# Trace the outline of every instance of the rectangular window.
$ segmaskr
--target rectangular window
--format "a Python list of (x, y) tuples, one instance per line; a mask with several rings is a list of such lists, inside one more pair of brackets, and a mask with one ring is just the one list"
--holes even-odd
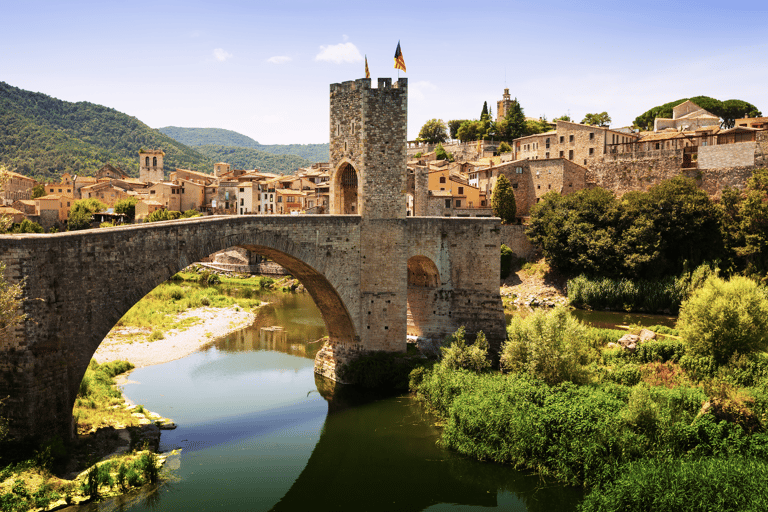
[(239, 192), (243, 193), (244, 192), (244, 188), (240, 188), (239, 191)]
[(560, 136), (559, 139), (559, 141), (561, 144), (564, 143), (564, 136)]
[(240, 203), (241, 206), (245, 205), (244, 204), (244, 200), (245, 199), (241, 198)]
[(458, 187), (458, 194), (463, 195), (464, 193), (464, 187)]
[(521, 167), (516, 167), (516, 173), (518, 174), (522, 174), (523, 172), (523, 168)]
[(446, 178), (443, 176), (441, 176), (439, 180), (439, 183), (446, 183)]
[(589, 135), (589, 140), (594, 140), (594, 132), (590, 132)]
[(559, 154), (559, 158), (563, 158), (564, 156), (564, 151), (560, 151)]
[(550, 138), (546, 138), (545, 144), (545, 148), (548, 149), (550, 148)]
[(445, 207), (447, 208), (451, 208), (451, 199), (446, 199), (445, 202)]
[(568, 158), (569, 160), (573, 160), (573, 150), (569, 150), (569, 154)]
[(547, 160), (550, 156), (550, 153), (548, 152), (545, 153), (545, 157)]
[(513, 189), (517, 189), (518, 187), (518, 183), (513, 183), (512, 186)]
[(456, 200), (455, 203), (457, 208), (461, 207), (461, 200)]
[(591, 157), (594, 153), (594, 148), (589, 148), (589, 154)]
[(574, 135), (572, 134), (570, 135), (569, 136), (569, 142), (573, 142), (574, 140)]

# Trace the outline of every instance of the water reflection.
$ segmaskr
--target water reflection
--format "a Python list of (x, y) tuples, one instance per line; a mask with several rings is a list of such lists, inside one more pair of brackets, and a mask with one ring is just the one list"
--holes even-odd
[(319, 314), (308, 296), (284, 294), (260, 312), (254, 326), (212, 343), (204, 350), (181, 360), (135, 371), (124, 392), (136, 402), (174, 418), (179, 428), (163, 433), (161, 449), (182, 448), (175, 480), (131, 495), (70, 510), (108, 511), (117, 510), (210, 511), (378, 510), (475, 510), (479, 507), (525, 511), (572, 511), (583, 494), (578, 489), (548, 485), (537, 477), (504, 466), (466, 458), (438, 447), (439, 432), (432, 418), (409, 396), (382, 396), (328, 381), (313, 374), (313, 359), (320, 343), (311, 343), (326, 334)]

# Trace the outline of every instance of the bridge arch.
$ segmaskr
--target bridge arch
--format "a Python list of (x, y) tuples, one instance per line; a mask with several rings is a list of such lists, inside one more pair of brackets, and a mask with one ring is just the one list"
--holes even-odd
[(332, 179), (332, 187), (335, 192), (334, 197), (335, 205), (331, 205), (333, 209), (332, 213), (346, 215), (356, 215), (360, 214), (361, 208), (360, 202), (362, 197), (361, 186), (361, 178), (357, 169), (350, 160), (344, 159), (338, 166)]
[(0, 394), (12, 396), (11, 407), (24, 413), (18, 420), (12, 419), (12, 430), (36, 437), (71, 436), (73, 431), (72, 410), (81, 380), (94, 353), (106, 335), (129, 309), (149, 292), (180, 270), (210, 254), (231, 247), (242, 247), (266, 256), (283, 266), (302, 283), (321, 311), (332, 341), (346, 345), (362, 346), (359, 333), (360, 285), (359, 216), (304, 216), (299, 223), (294, 216), (244, 217), (208, 217), (49, 235), (1, 237), (7, 244), (0, 249), (0, 258), (8, 264), (8, 275), (25, 276), (24, 311), (30, 319), (9, 340), (0, 339)]
[(407, 335), (434, 339), (439, 338), (443, 335), (445, 330), (446, 316), (449, 311), (440, 271), (434, 261), (429, 257), (419, 254), (410, 257), (407, 262)]

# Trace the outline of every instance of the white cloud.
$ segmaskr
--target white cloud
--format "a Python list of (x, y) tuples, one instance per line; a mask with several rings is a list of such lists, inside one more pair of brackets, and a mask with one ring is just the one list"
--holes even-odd
[(428, 81), (420, 81), (409, 85), (409, 95), (411, 99), (418, 100), (424, 100), (428, 94), (437, 90), (437, 86)]
[(340, 43), (336, 45), (320, 46), (321, 51), (315, 58), (316, 61), (326, 61), (338, 64), (359, 62), (363, 60), (362, 56), (355, 45), (349, 41), (345, 43)]
[(217, 48), (213, 50), (213, 54), (216, 59), (221, 62), (225, 61), (233, 57), (233, 55), (225, 51), (225, 50), (221, 48)]
[(293, 59), (292, 58), (288, 56), (274, 56), (266, 60), (268, 63), (277, 64), (281, 64), (289, 62)]

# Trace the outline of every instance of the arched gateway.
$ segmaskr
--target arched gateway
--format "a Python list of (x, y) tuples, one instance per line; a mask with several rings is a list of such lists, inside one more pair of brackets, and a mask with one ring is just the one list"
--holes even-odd
[[(336, 215), (210, 217), (47, 235), (0, 235), (0, 261), (6, 265), (6, 279), (23, 283), (22, 306), (28, 320), (11, 330), (0, 331), (0, 397), (9, 396), (2, 414), (8, 417), (13, 435), (42, 439), (57, 435), (65, 439), (73, 434), (72, 409), (82, 376), (98, 344), (125, 312), (151, 290), (184, 267), (222, 249), (237, 246), (262, 254), (281, 264), (302, 282), (320, 309), (331, 337), (315, 358), (315, 371), (336, 380), (340, 365), (362, 353), (379, 350), (405, 351), (409, 309), (419, 300), (430, 300), (429, 307), (419, 309), (419, 325), (432, 336), (444, 336), (463, 324), (470, 335), (482, 329), (496, 348), (504, 337), (504, 318), (499, 292), (499, 219), (405, 217), (407, 80), (380, 79), (376, 90), (368, 78), (331, 86), (331, 212)], [(412, 276), (409, 295), (409, 266)]]

